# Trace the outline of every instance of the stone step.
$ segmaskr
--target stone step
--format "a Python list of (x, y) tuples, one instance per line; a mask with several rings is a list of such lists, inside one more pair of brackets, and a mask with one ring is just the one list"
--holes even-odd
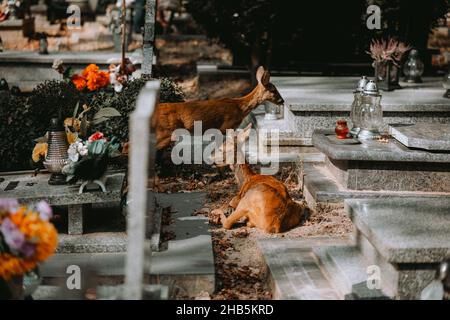
[(313, 147), (280, 146), (277, 151), (272, 149), (268, 146), (266, 153), (258, 157), (258, 149), (252, 146), (248, 152), (248, 158), (258, 159), (259, 162), (264, 163), (272, 162), (287, 163), (323, 163), (325, 160), (325, 155)]
[(419, 197), (428, 199), (431, 201), (448, 198), (450, 193), (436, 192), (393, 191), (368, 191), (352, 190), (345, 188), (339, 184), (326, 167), (325, 165), (317, 164), (305, 163), (303, 167), (304, 179), (304, 189), (305, 197), (309, 205), (313, 208), (319, 203), (342, 203), (346, 199), (384, 199), (397, 198), (414, 199)]
[(437, 267), (450, 253), (450, 236), (448, 232), (450, 228), (450, 202), (449, 198), (433, 199), (418, 197), (414, 199), (398, 198), (376, 199), (349, 199), (345, 201), (345, 209), (358, 230), (358, 244), (365, 257), (373, 264), (379, 267), (383, 290), (395, 294), (395, 298), (402, 299), (419, 299), (422, 291), (435, 277)]
[(323, 268), (314, 252), (314, 248), (322, 246), (330, 246), (334, 244), (349, 244), (346, 240), (327, 238), (322, 238), (300, 239), (274, 238), (262, 239), (258, 241), (258, 246), (264, 258), (268, 268), (269, 276), (269, 284), (273, 293), (274, 299), (281, 300), (336, 300), (342, 298), (339, 293), (332, 285), (324, 273)]
[(380, 275), (381, 285), (384, 291), (388, 296), (393, 297), (397, 296), (398, 294), (399, 274), (399, 270), (397, 270), (396, 266), (386, 261), (380, 254), (377, 250), (363, 234), (359, 233), (358, 240), (358, 247), (365, 259), (369, 265), (377, 266), (380, 271)]
[(57, 253), (65, 254), (70, 253), (94, 253), (117, 252), (125, 252), (127, 244), (127, 237), (125, 232), (99, 232), (95, 233), (89, 233), (81, 235), (76, 235), (58, 234), (58, 244)]
[[(33, 300), (73, 300), (84, 299), (85, 297), (81, 296), (79, 290), (70, 291), (54, 285), (41, 285), (32, 295)], [(102, 285), (97, 287), (96, 292), (96, 300), (111, 300), (126, 299), (123, 295), (123, 285), (109, 286)], [(144, 285), (144, 300), (167, 300), (169, 297), (169, 290), (168, 286), (156, 285)]]
[(357, 247), (351, 245), (349, 246), (335, 246), (315, 248), (314, 251), (324, 268), (326, 274), (336, 291), (340, 293), (340, 297), (344, 298), (349, 295), (353, 295), (358, 299), (385, 299), (386, 297), (381, 290), (374, 289), (372, 290), (367, 287), (368, 273), (367, 273), (369, 265)]

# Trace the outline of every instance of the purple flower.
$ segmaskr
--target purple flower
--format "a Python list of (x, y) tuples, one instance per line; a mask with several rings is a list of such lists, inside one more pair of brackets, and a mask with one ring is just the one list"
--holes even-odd
[(46, 202), (44, 201), (40, 201), (35, 205), (35, 209), (39, 212), (40, 216), (41, 219), (47, 221), (52, 218), (52, 214), (53, 215), (51, 206)]
[(25, 242), (20, 249), (20, 252), (23, 254), (24, 258), (28, 259), (32, 257), (35, 253), (36, 252), (36, 248), (35, 244)]
[(0, 226), (0, 231), (3, 235), (4, 240), (11, 250), (20, 250), (24, 244), (25, 242), (25, 238), (24, 234), (22, 234), (18, 228), (9, 218), (5, 218)]
[(8, 212), (15, 211), (19, 206), (19, 204), (17, 200), (16, 199), (8, 198), (0, 198), (0, 211), (4, 211)]

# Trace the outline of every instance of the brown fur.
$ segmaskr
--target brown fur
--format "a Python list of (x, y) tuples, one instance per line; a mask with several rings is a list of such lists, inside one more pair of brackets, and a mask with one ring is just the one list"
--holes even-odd
[[(292, 200), (285, 185), (274, 177), (252, 173), (251, 175), (245, 177), (245, 180), (238, 194), (228, 204), (236, 210), (227, 218), (222, 214), (222, 224), (225, 229), (229, 229), (242, 218), (248, 218), (247, 226), (254, 227), (269, 233), (277, 233), (284, 232), (298, 225), (300, 222), (303, 211), (302, 206)], [(250, 169), (246, 163), (239, 166), (245, 166)]]
[[(286, 186), (280, 181), (273, 176), (256, 174), (252, 170), (248, 164), (235, 165), (231, 166), (235, 173), (236, 179), (240, 187), (238, 194), (230, 201), (229, 206), (236, 210), (227, 218), (220, 209), (222, 225), (225, 229), (229, 229), (237, 222), (242, 219), (247, 219), (247, 226), (254, 227), (269, 233), (277, 233), (284, 232), (296, 226), (300, 223), (304, 210), (302, 206), (294, 201), (290, 196)], [(239, 133), (235, 141), (225, 141), (217, 155), (220, 156), (229, 149), (233, 147), (236, 152), (236, 146), (247, 139), (250, 133), (251, 126), (248, 126), (244, 131)]]
[(170, 145), (172, 132), (176, 129), (180, 128), (184, 128), (192, 132), (194, 128), (194, 121), (202, 121), (202, 131), (213, 128), (217, 128), (223, 133), (228, 129), (234, 129), (238, 127), (242, 121), (252, 110), (265, 101), (270, 101), (276, 104), (282, 104), (284, 102), (274, 85), (269, 82), (270, 78), (270, 74), (261, 67), (257, 71), (258, 85), (246, 96), (239, 98), (233, 98), (214, 100), (197, 101), (178, 103), (159, 103), (151, 120), (151, 126), (156, 135), (157, 142), (156, 147), (157, 151), (163, 149)]

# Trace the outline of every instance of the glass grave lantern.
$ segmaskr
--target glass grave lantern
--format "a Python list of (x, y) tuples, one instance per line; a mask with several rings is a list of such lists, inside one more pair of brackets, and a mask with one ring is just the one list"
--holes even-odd
[(418, 50), (414, 49), (412, 49), (409, 54), (407, 61), (404, 64), (403, 68), (403, 72), (405, 76), (405, 82), (412, 83), (421, 83), (422, 81), (421, 77), (424, 71), (424, 65), (420, 58)]
[(356, 138), (360, 130), (359, 115), (360, 110), (361, 106), (361, 102), (364, 89), (368, 81), (367, 77), (366, 76), (362, 76), (359, 81), (356, 89), (354, 92), (354, 99), (352, 104), (351, 107), (350, 117), (352, 122), (352, 129), (350, 130), (350, 134)]
[(382, 125), (383, 121), (383, 115), (381, 103), (381, 95), (379, 92), (377, 85), (374, 81), (370, 80), (366, 85), (361, 99), (361, 106), (359, 114), (359, 121), (361, 129), (357, 137), (361, 140), (368, 140), (376, 138), (380, 135), (380, 129)]
[(67, 151), (69, 147), (65, 130), (61, 120), (58, 118), (51, 118), (51, 124), (50, 129), (48, 133), (48, 150), (47, 154), (45, 158), (44, 165), (51, 174), (50, 178), (48, 182), (51, 185), (61, 185), (66, 184), (66, 178), (64, 174), (62, 174), (62, 169), (67, 163), (68, 159), (68, 155)]
[(282, 118), (282, 113), (283, 105), (278, 105), (267, 101), (264, 102), (265, 111), (265, 115), (264, 119), (267, 120), (276, 120)]

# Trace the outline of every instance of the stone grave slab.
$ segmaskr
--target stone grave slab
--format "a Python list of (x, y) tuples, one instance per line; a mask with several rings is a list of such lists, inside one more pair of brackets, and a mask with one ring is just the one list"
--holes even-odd
[(424, 150), (410, 149), (394, 139), (390, 139), (386, 142), (381, 142), (376, 140), (364, 141), (360, 144), (348, 145), (339, 145), (332, 142), (327, 136), (334, 134), (332, 130), (316, 130), (313, 135), (313, 145), (327, 156), (325, 163), (327, 168), (341, 185), (345, 188), (355, 190), (388, 191), (450, 192), (450, 152), (432, 152)]
[[(215, 268), (211, 234), (208, 219), (202, 216), (192, 216), (193, 212), (203, 207), (206, 195), (204, 192), (194, 192), (190, 193), (156, 194), (160, 207), (172, 206), (174, 223), (165, 227), (165, 230), (173, 232), (176, 238), (167, 242), (167, 248), (161, 248), (158, 253), (152, 248), (151, 258), (145, 258), (145, 274), (149, 276), (151, 281), (165, 285), (175, 286), (190, 294), (195, 295), (203, 291), (211, 293), (215, 291)], [(80, 236), (60, 236), (59, 240), (62, 246), (55, 255), (41, 265), (40, 269), (42, 276), (49, 279), (54, 278), (67, 278), (66, 268), (70, 265), (84, 265), (91, 266), (99, 276), (123, 278), (125, 271), (125, 259), (127, 248), (127, 237), (124, 231), (123, 233), (108, 233), (88, 234)], [(147, 239), (144, 244), (144, 248), (150, 248), (153, 244), (153, 239)], [(67, 244), (67, 238), (72, 240)]]
[(389, 134), (406, 146), (412, 148), (416, 148), (429, 150), (446, 151), (450, 151), (450, 124), (422, 124), (404, 125), (393, 125), (389, 126)]
[(123, 171), (112, 171), (107, 173), (105, 183), (107, 192), (95, 191), (78, 194), (79, 184), (56, 186), (47, 184), (50, 176), (49, 172), (43, 172), (36, 175), (32, 172), (27, 172), (5, 173), (0, 176), (0, 197), (5, 198), (15, 198), (22, 203), (32, 203), (43, 200), (47, 201), (52, 206), (68, 206), (68, 235), (83, 235), (83, 216), (86, 210), (90, 208), (93, 204), (108, 204), (121, 202), (121, 191), (125, 174)]
[(378, 199), (346, 200), (347, 210), (356, 226), (369, 240), (383, 257), (389, 262), (398, 264), (403, 263), (440, 263), (450, 252), (450, 199), (393, 199)]
[(404, 191), (380, 190), (376, 191), (370, 190), (353, 190), (345, 187), (340, 183), (337, 180), (326, 166), (326, 165), (318, 163), (314, 164), (309, 163), (305, 163), (301, 173), (304, 174), (303, 187), (304, 195), (309, 207), (313, 209), (318, 206), (332, 203), (334, 204), (343, 203), (345, 199), (385, 199), (395, 197), (397, 198), (402, 197), (409, 199), (420, 197), (430, 199), (430, 200), (450, 197), (450, 193), (446, 192), (432, 192), (410, 191)]
[(258, 246), (263, 256), (268, 267), (268, 277), (269, 285), (273, 293), (273, 298), (277, 300), (335, 300), (343, 298), (333, 285), (325, 274), (319, 260), (314, 252), (315, 248), (324, 246), (341, 245), (347, 245), (349, 241), (341, 239), (320, 237), (310, 239), (268, 238), (258, 240)]
[(433, 280), (438, 266), (450, 253), (450, 203), (450, 199), (431, 199), (422, 198), (412, 199), (393, 198), (389, 199), (364, 199), (358, 200), (354, 199), (345, 201), (347, 211), (358, 230), (358, 240), (357, 245), (363, 256), (369, 264), (379, 266), (382, 279), (382, 287), (387, 291), (393, 290), (393, 297), (401, 299), (418, 299), (422, 290)]
[[(290, 131), (291, 135), (290, 143), (300, 145), (311, 145), (313, 132), (317, 129), (334, 128), (337, 120), (345, 118), (351, 126), (350, 109), (353, 98), (352, 94), (359, 77), (305, 77), (293, 76), (291, 77), (272, 77), (271, 81), (275, 85), (285, 101), (284, 117), (286, 120), (283, 127)], [(389, 124), (398, 123), (410, 124), (419, 123), (435, 123), (450, 124), (450, 104), (443, 96), (442, 79), (437, 77), (425, 77), (422, 84), (413, 84), (401, 83), (402, 89), (389, 92), (383, 92), (381, 103), (383, 107), (383, 121), (382, 130), (387, 132)]]
[[(18, 86), (24, 92), (31, 92), (35, 86), (46, 80), (62, 80), (62, 76), (52, 69), (53, 61), (57, 59), (62, 60), (67, 67), (71, 67), (74, 72), (78, 73), (91, 63), (98, 65), (103, 70), (107, 70), (109, 65), (120, 61), (120, 53), (116, 52), (51, 52), (46, 55), (42, 55), (37, 52), (11, 51), (0, 52), (0, 73), (8, 82), (10, 86)], [(132, 76), (140, 77), (140, 67), (142, 62), (142, 52), (138, 50), (127, 55), (135, 64), (139, 68)]]

